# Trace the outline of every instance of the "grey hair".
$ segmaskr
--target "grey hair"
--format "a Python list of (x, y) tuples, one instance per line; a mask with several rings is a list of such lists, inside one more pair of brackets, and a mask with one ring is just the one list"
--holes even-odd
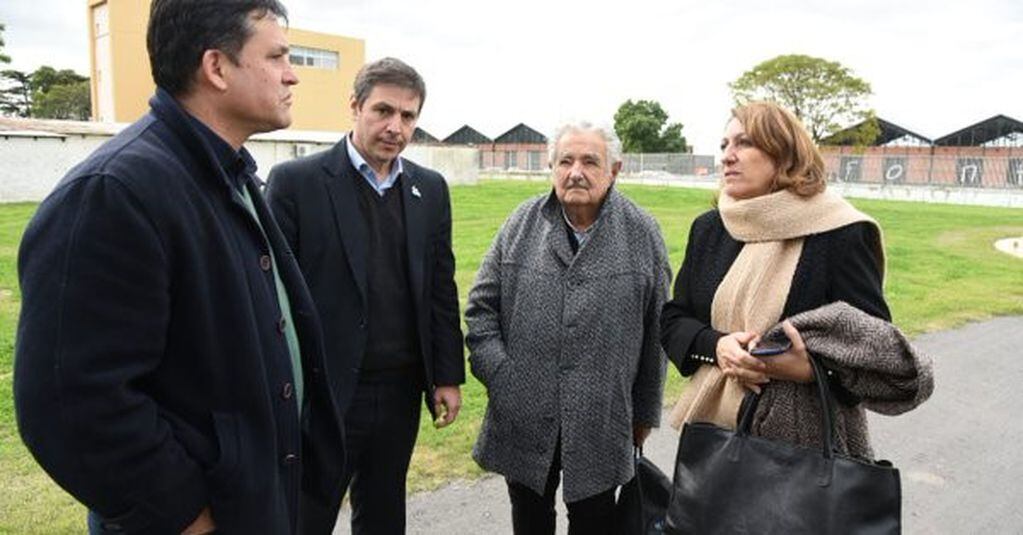
[(358, 107), (362, 106), (368, 98), (373, 88), (378, 85), (393, 85), (413, 91), (420, 99), (419, 112), (422, 108), (426, 97), (426, 89), (424, 80), (415, 69), (399, 59), (391, 57), (386, 57), (363, 66), (357, 74), (353, 84), (353, 95)]
[(568, 133), (581, 132), (593, 132), (599, 134), (606, 144), (606, 159), (609, 168), (616, 163), (622, 162), (622, 145), (614, 130), (600, 125), (596, 125), (588, 121), (574, 121), (563, 124), (554, 130), (554, 134), (548, 139), (548, 160), (553, 167), (559, 141)]

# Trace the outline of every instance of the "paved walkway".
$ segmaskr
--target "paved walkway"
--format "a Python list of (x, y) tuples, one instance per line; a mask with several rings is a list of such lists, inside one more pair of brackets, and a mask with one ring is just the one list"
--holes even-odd
[[(1019, 452), (1023, 451), (1023, 418), (1017, 413), (1023, 402), (1023, 318), (1006, 317), (969, 325), (960, 329), (921, 336), (914, 341), (919, 348), (934, 359), (936, 388), (931, 399), (915, 411), (896, 417), (870, 415), (874, 446), (879, 455), (892, 460), (902, 471), (905, 534), (955, 533), (1023, 533), (1023, 464)], [(491, 477), (474, 482), (455, 482), (439, 490), (411, 496), (408, 503), (408, 534), (470, 534), (511, 534), (509, 507), (505, 484), (501, 478)], [(679, 436), (673, 430), (661, 428), (650, 437), (645, 453), (670, 475)], [(348, 510), (344, 510), (335, 534), (348, 533)], [(565, 510), (559, 499), (558, 533), (565, 533)]]

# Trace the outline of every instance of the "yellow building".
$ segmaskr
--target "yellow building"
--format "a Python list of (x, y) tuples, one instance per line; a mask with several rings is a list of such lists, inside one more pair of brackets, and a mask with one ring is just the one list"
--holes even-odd
[[(145, 39), (150, 2), (146, 0), (87, 0), (89, 9), (92, 113), (93, 120), (108, 122), (133, 122), (148, 111), (148, 100), (154, 91)], [(359, 39), (289, 28), (287, 33), (291, 47), (291, 61), (300, 83), (293, 88), (292, 128), (304, 130), (348, 131), (352, 123), (348, 102), (354, 77), (365, 61), (365, 42)]]

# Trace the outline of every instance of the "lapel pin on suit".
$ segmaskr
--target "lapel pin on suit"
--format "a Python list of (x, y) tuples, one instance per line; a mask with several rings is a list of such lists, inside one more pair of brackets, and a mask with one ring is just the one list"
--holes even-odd
[(419, 198), (421, 198), (421, 194), (417, 186), (412, 184), (411, 189), (411, 193), (414, 197)]

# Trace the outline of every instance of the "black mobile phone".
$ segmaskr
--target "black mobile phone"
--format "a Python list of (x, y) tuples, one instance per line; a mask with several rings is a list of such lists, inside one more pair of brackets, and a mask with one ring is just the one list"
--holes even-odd
[(760, 357), (771, 356), (775, 356), (784, 353), (790, 349), (792, 345), (790, 341), (786, 341), (782, 342), (766, 342), (755, 347), (750, 353), (751, 355)]

